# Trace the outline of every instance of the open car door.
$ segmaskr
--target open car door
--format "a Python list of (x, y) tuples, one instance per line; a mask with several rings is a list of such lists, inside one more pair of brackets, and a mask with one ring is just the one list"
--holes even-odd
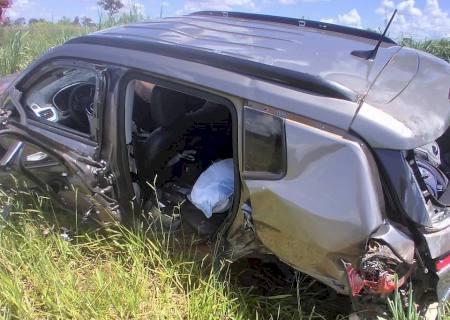
[(54, 204), (63, 211), (77, 215), (81, 220), (90, 218), (103, 223), (122, 220), (119, 207), (114, 194), (114, 177), (108, 168), (107, 162), (95, 158), (97, 146), (65, 131), (27, 118), (20, 102), (21, 93), (12, 87), (5, 102), (0, 107), (0, 186), (4, 188), (10, 187), (35, 191), (50, 198)]

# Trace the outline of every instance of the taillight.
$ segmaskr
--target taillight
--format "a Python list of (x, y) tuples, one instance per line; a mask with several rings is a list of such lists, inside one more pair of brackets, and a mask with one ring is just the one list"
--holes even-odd
[(436, 271), (438, 272), (442, 270), (448, 266), (449, 264), (450, 266), (450, 255), (449, 255), (441, 259), (439, 259), (436, 263)]

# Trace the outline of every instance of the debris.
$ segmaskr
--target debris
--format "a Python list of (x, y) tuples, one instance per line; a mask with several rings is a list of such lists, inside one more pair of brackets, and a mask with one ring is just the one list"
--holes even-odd
[(6, 205), (2, 207), (1, 210), (0, 216), (1, 216), (0, 226), (0, 230), (4, 228), (6, 226), (6, 222), (10, 215), (11, 208), (10, 205)]
[(352, 297), (356, 296), (361, 292), (365, 285), (365, 282), (361, 277), (358, 271), (353, 267), (351, 263), (348, 263), (344, 261), (342, 261), (346, 270), (347, 274), (348, 281), (352, 292)]
[(43, 229), (42, 234), (43, 232), (44, 237), (45, 236), (51, 235), (49, 234), (54, 231), (54, 225), (53, 225), (50, 227), (45, 227), (41, 225), (41, 229)]
[(414, 263), (409, 265), (400, 260), (392, 251), (388, 246), (379, 243), (375, 241), (369, 242), (367, 252), (361, 260), (359, 269), (354, 268), (351, 263), (346, 262), (342, 260), (347, 274), (347, 278), (350, 286), (353, 298), (358, 295), (365, 289), (372, 294), (386, 295), (392, 293), (398, 288), (402, 287), (410, 276), (414, 267)]
[(62, 240), (67, 241), (69, 242), (73, 240), (73, 233), (68, 229), (64, 227), (62, 227), (58, 230), (60, 231), (60, 236)]

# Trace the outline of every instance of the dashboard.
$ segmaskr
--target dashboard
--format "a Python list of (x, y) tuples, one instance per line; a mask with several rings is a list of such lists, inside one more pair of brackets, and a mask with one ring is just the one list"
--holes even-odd
[(93, 116), (94, 112), (94, 102), (96, 91), (96, 78), (94, 73), (89, 71), (72, 69), (52, 74), (45, 78), (29, 90), (25, 95), (25, 103), (34, 116), (44, 119), (48, 121), (58, 123), (85, 132), (89, 133), (89, 123)]

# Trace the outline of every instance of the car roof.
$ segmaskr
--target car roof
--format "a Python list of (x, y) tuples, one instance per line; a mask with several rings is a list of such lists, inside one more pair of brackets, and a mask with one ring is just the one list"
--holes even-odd
[(203, 11), (184, 16), (172, 17), (119, 26), (68, 41), (72, 44), (79, 43), (101, 45), (151, 52), (210, 65), (284, 84), (298, 87), (317, 94), (353, 101), (368, 88), (370, 82), (394, 53), (392, 48), (399, 47), (393, 40), (383, 37), (376, 61), (372, 62), (353, 56), (351, 52), (357, 50), (372, 50), (382, 35), (370, 31), (307, 20), (255, 14), (232, 12)]
[(293, 26), (339, 33), (343, 35), (351, 35), (379, 41), (382, 37), (382, 41), (387, 43), (396, 44), (396, 42), (390, 38), (374, 31), (358, 28), (311, 20), (302, 18), (300, 19), (271, 15), (237, 12), (215, 11), (200, 11), (191, 14), (188, 16), (218, 17), (233, 18), (241, 19), (242, 21), (251, 22), (264, 22), (272, 24), (277, 24), (281, 27), (286, 26)]

